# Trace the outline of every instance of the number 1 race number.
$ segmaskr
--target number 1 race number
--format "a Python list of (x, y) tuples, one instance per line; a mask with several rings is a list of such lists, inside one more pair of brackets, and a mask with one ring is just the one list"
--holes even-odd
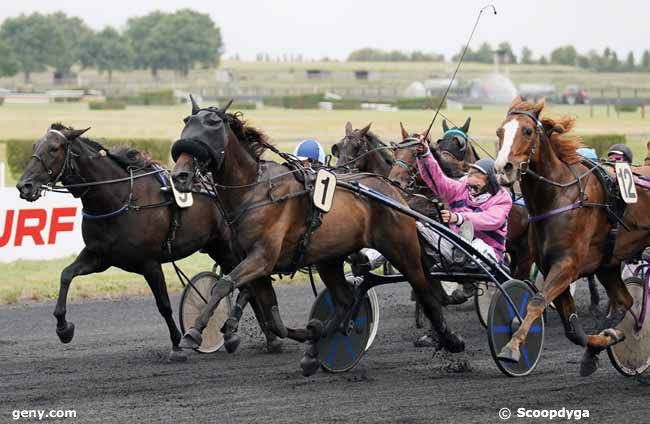
[(618, 183), (621, 195), (624, 201), (629, 204), (632, 203), (637, 203), (638, 198), (634, 181), (633, 174), (630, 167), (628, 163), (616, 163), (615, 167)]
[(324, 212), (328, 212), (331, 208), (336, 187), (336, 175), (324, 169), (320, 169), (317, 174), (315, 186), (312, 199), (314, 206)]
[(191, 192), (186, 193), (182, 193), (177, 190), (174, 185), (172, 179), (170, 179), (172, 190), (176, 204), (181, 208), (187, 208), (193, 206), (193, 197)]

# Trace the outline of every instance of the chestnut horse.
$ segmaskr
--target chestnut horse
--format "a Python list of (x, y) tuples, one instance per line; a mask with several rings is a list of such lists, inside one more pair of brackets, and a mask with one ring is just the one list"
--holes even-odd
[[(344, 275), (343, 263), (347, 256), (363, 247), (375, 248), (401, 271), (415, 291), (438, 334), (441, 346), (453, 352), (464, 351), (464, 341), (447, 327), (439, 300), (442, 288), (427, 281), (415, 220), (398, 212), (339, 187), (334, 194), (331, 210), (321, 216), (320, 225), (312, 232), (308, 243), (302, 243), (309, 226), (306, 219), (313, 207), (304, 183), (293, 176), (302, 170), (287, 156), (293, 167), (259, 159), (263, 152), (271, 147), (263, 133), (245, 124), (237, 116), (216, 108), (200, 108), (192, 99), (192, 114), (185, 119), (186, 124), (171, 151), (176, 163), (172, 175), (176, 187), (183, 191), (190, 191), (194, 178), (209, 170), (212, 174), (218, 191), (218, 198), (232, 229), (232, 248), (241, 255), (241, 262), (215, 285), (209, 302), (185, 336), (181, 345), (191, 347), (200, 344), (201, 333), (221, 299), (237, 288), (248, 287), (253, 280), (276, 272), (289, 273), (300, 267), (315, 265), (323, 281), (332, 294), (335, 311), (334, 318), (327, 323), (313, 319), (305, 329), (288, 331), (284, 335), (310, 343), (301, 362), (304, 376), (313, 374), (320, 366), (316, 344), (324, 328), (336, 328), (353, 302), (352, 290)], [(346, 179), (360, 182), (388, 196), (401, 199), (396, 189), (386, 182), (373, 177), (352, 174)]]
[[(186, 257), (201, 249), (228, 271), (236, 265), (229, 249), (227, 227), (220, 212), (207, 195), (196, 195), (193, 206), (174, 212), (172, 201), (161, 192), (161, 186), (168, 183), (163, 168), (136, 150), (127, 148), (106, 149), (100, 144), (81, 135), (88, 130), (77, 130), (56, 123), (34, 145), (33, 154), (17, 184), (21, 198), (34, 202), (41, 196), (42, 185), (69, 184), (69, 192), (82, 200), (84, 215), (82, 233), (85, 245), (80, 254), (61, 273), (59, 294), (54, 313), (57, 321), (56, 332), (62, 343), (69, 343), (74, 337), (74, 324), (66, 319), (66, 304), (69, 287), (76, 276), (102, 272), (112, 266), (144, 276), (156, 300), (156, 304), (168, 327), (172, 344), (169, 360), (182, 361), (186, 359), (179, 345), (181, 334), (174, 321), (161, 264)], [(269, 350), (277, 350), (282, 342), (266, 331)], [(270, 280), (259, 282), (263, 290), (273, 296), (269, 303), (276, 303)], [(253, 303), (258, 320), (264, 329), (259, 306)]]
[[(650, 242), (650, 216), (646, 213), (650, 205), (650, 194), (645, 190), (638, 190), (638, 203), (626, 205), (614, 244), (610, 234), (615, 218), (608, 216), (608, 194), (595, 173), (599, 171), (595, 166), (584, 164), (575, 149), (581, 145), (577, 139), (568, 135), (574, 126), (574, 118), (566, 117), (555, 120), (540, 116), (545, 104), (543, 100), (537, 103), (526, 102), (517, 97), (513, 102), (504, 121), (497, 131), (500, 148), (495, 166), (500, 184), (511, 185), (520, 180), (522, 192), (531, 214), (530, 237), (534, 258), (545, 277), (544, 287), (528, 304), (524, 321), (499, 353), (499, 360), (517, 362), (520, 358), (520, 345), (524, 343), (532, 323), (543, 314), (546, 305), (554, 302), (563, 322), (566, 336), (573, 342), (586, 348), (581, 364), (580, 374), (584, 376), (592, 374), (598, 367), (598, 352), (624, 339), (625, 335), (615, 328), (634, 301), (621, 280), (620, 263), (638, 255)], [(569, 287), (574, 280), (594, 272), (605, 288), (610, 300), (610, 311), (604, 323), (605, 329), (598, 334), (586, 335), (580, 324)]]

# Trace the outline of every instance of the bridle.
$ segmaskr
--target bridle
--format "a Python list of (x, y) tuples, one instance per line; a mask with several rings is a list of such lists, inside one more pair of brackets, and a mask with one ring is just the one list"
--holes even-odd
[(68, 140), (68, 138), (61, 132), (55, 129), (48, 129), (48, 133), (53, 133), (58, 135), (62, 137), (66, 141), (65, 146), (65, 158), (60, 170), (57, 176), (52, 180), (52, 176), (54, 173), (53, 169), (48, 166), (44, 159), (34, 152), (30, 157), (36, 159), (43, 167), (46, 171), (50, 178), (48, 185), (50, 187), (56, 185), (67, 172), (75, 167), (72, 163), (73, 157), (79, 157), (71, 149), (71, 144), (72, 140)]

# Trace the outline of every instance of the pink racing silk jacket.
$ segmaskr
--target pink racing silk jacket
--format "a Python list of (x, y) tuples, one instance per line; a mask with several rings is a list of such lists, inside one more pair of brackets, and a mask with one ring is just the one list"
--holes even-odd
[[(499, 259), (503, 261), (507, 230), (507, 221), (513, 202), (509, 193), (503, 188), (483, 202), (479, 203), (472, 199), (466, 186), (466, 177), (457, 180), (446, 176), (431, 153), (428, 153), (417, 159), (417, 162), (421, 177), (428, 187), (445, 202), (449, 205), (450, 210), (460, 215), (462, 219), (471, 222), (474, 228), (474, 237), (480, 239), (493, 248)], [(453, 230), (458, 228), (452, 225)]]

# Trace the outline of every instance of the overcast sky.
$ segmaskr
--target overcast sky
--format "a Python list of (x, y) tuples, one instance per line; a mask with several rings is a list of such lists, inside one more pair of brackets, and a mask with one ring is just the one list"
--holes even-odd
[[(155, 10), (171, 11), (187, 7), (209, 14), (221, 29), (226, 47), (226, 57), (237, 54), (245, 58), (254, 58), (257, 52), (267, 52), (272, 56), (285, 54), (302, 54), (308, 58), (330, 57), (344, 59), (350, 51), (367, 46), (386, 49), (421, 50), (443, 53), (448, 56), (456, 52), (466, 41), (478, 11), (487, 1), (463, 0), (440, 1), (436, 0), (319, 0), (219, 0), (197, 1), (169, 0), (116, 0), (104, 1), (72, 0), (5, 0), (0, 8), (0, 18), (38, 11), (42, 13), (61, 10), (68, 14), (81, 17), (92, 27), (98, 29), (108, 25), (122, 28), (129, 17), (142, 15)], [(643, 50), (650, 49), (650, 3), (640, 0), (593, 0), (589, 1), (553, 0), (498, 0), (493, 2), (499, 11), (497, 17), (485, 12), (471, 47), (478, 47), (483, 40), (494, 44), (509, 40), (517, 54), (525, 44), (537, 54), (547, 54), (555, 47), (571, 43), (581, 52), (611, 46), (623, 60), (630, 49), (635, 52), (638, 61)]]

